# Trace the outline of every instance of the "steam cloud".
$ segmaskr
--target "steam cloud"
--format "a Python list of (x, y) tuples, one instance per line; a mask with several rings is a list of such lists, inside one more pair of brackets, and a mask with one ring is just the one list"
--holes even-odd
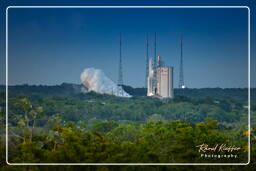
[(109, 94), (117, 96), (126, 97), (132, 97), (121, 88), (120, 92), (119, 90), (118, 92), (118, 86), (110, 79), (106, 76), (102, 70), (93, 68), (88, 68), (84, 70), (81, 75), (81, 81), (85, 88), (85, 89), (81, 90), (84, 92), (89, 91), (94, 91), (98, 93), (105, 94)]

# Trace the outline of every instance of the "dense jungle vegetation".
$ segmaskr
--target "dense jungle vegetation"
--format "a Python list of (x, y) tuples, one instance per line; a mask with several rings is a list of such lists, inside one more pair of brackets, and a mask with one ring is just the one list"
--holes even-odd
[[(25, 85), (9, 87), (8, 117), (9, 121), (9, 155), (8, 162), (13, 163), (120, 163), (213, 163), (224, 163), (247, 162), (248, 146), (248, 112), (247, 89), (195, 89), (175, 90), (175, 98), (162, 100), (155, 98), (145, 97), (145, 89), (141, 88), (137, 89), (128, 86), (124, 87), (128, 93), (133, 94), (133, 98), (123, 98), (92, 92), (84, 94), (80, 92), (80, 85), (64, 84), (57, 86), (33, 86)], [(92, 170), (141, 170), (168, 170), (172, 166), (143, 166), (139, 167), (131, 166), (122, 167), (118, 166), (63, 166), (59, 168), (55, 166), (30, 166), (22, 167), (5, 165), (5, 90), (4, 86), (0, 86), (0, 94), (1, 144), (0, 149), (2, 170), (81, 170), (85, 169)], [(200, 157), (198, 145), (207, 144), (211, 147), (217, 144), (233, 145), (242, 149), (231, 153), (239, 158), (208, 158)], [(252, 150), (251, 161), (256, 161), (255, 146), (256, 142), (255, 127), (256, 116), (255, 89), (252, 89), (251, 106), (251, 136)], [(255, 163), (244, 167), (230, 166), (214, 167), (220, 170), (253, 169)], [(208, 166), (197, 167), (192, 165), (191, 170), (207, 170)], [(185, 166), (174, 166), (174, 170), (185, 170)], [(207, 154), (214, 154), (214, 152), (207, 152)], [(219, 154), (226, 154), (226, 151)]]

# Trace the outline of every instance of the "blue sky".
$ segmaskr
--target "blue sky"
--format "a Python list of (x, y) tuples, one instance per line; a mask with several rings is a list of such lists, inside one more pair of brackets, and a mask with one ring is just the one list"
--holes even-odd
[[(247, 87), (247, 58), (248, 54), (247, 33), (248, 23), (247, 18), (248, 12), (246, 8), (238, 9), (154, 9), (149, 9), (9, 9), (9, 84), (45, 84), (50, 85), (59, 84), (63, 82), (80, 83), (80, 75), (84, 68), (91, 67), (102, 69), (113, 81), (117, 81), (118, 59), (119, 50), (118, 41), (118, 35), (122, 31), (123, 39), (123, 67), (124, 83), (136, 87), (141, 87), (145, 85), (145, 35), (148, 31), (150, 38), (149, 54), (152, 58), (154, 53), (153, 40), (154, 32), (158, 32), (157, 55), (161, 55), (166, 64), (174, 67), (174, 87), (178, 86), (180, 49), (179, 35), (183, 34), (184, 40), (183, 54), (184, 58), (184, 71), (185, 83), (190, 87), (196, 88), (207, 87)], [(255, 68), (255, 62), (252, 54), (252, 73)], [(4, 62), (5, 55), (1, 53), (1, 66)], [(255, 80), (252, 78), (252, 86), (255, 86)], [(4, 79), (1, 78), (0, 83), (4, 83)], [(147, 5), (143, 3), (134, 5)]]

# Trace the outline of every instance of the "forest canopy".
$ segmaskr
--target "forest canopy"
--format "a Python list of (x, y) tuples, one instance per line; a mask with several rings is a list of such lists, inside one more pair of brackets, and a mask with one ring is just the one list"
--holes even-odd
[[(45, 163), (49, 162), (72, 163), (148, 163), (225, 162), (247, 162), (248, 108), (248, 102), (246, 98), (247, 89), (208, 89), (200, 89), (176, 90), (176, 95), (174, 99), (161, 99), (137, 95), (130, 98), (125, 98), (91, 92), (85, 94), (78, 91), (80, 86), (69, 84), (63, 84), (59, 86), (32, 86), (26, 85), (9, 87), (8, 112), (9, 124), (8, 128), (9, 132), (9, 162), (19, 163), (26, 162), (36, 163), (40, 162)], [(239, 158), (201, 158), (197, 146), (201, 144), (207, 144), (211, 146), (218, 144), (233, 145), (241, 148), (241, 150), (231, 153)], [(1, 112), (1, 122), (4, 122), (5, 114), (5, 99), (1, 98), (0, 102)], [(251, 110), (252, 120), (255, 120), (255, 104), (252, 99)], [(0, 91), (1, 97), (5, 97), (5, 89), (1, 86)], [(255, 142), (255, 125), (252, 124), (253, 141)], [(2, 137), (1, 154), (5, 150)]]

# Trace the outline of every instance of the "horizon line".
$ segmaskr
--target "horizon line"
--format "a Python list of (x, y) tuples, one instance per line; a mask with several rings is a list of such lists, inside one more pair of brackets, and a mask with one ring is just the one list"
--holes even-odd
[[(31, 84), (27, 83), (15, 84), (8, 84), (8, 87), (15, 86), (49, 86), (47, 87), (54, 86), (61, 86), (63, 84), (75, 85), (82, 86), (82, 83), (78, 84), (80, 83), (63, 82), (62, 83), (56, 84)], [(217, 87), (189, 87), (185, 89), (248, 89), (248, 87), (221, 87), (215, 86)], [(132, 86), (127, 84), (123, 84), (123, 86), (129, 86), (133, 88), (147, 88), (143, 86), (139, 87)], [(6, 84), (0, 84), (1, 88), (2, 86), (6, 87)], [(250, 89), (256, 89), (256, 87), (250, 87)], [(174, 89), (181, 89), (178, 87), (174, 87)]]

